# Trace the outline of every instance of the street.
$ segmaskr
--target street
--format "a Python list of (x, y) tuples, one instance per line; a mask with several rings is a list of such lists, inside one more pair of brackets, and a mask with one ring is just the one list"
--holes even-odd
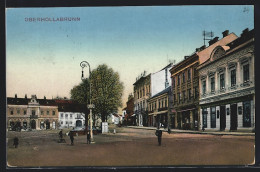
[[(216, 135), (204, 134), (196, 134), (174, 133), (169, 134), (163, 131), (162, 140), (162, 145), (158, 146), (157, 138), (154, 130), (148, 130), (123, 127), (117, 127), (114, 135), (110, 127), (111, 133), (94, 135), (94, 144), (87, 145), (86, 136), (74, 136), (74, 146), (71, 146), (69, 136), (64, 136), (66, 143), (58, 143), (58, 134), (59, 130), (35, 131), (27, 132), (7, 132), (7, 162), (9, 167), (15, 166), (22, 167), (67, 166), (175, 166), (198, 165), (246, 165), (254, 163), (254, 152), (255, 136), (249, 136)], [(19, 139), (19, 144), (18, 148), (14, 148), (13, 143), (13, 139), (16, 135)]]

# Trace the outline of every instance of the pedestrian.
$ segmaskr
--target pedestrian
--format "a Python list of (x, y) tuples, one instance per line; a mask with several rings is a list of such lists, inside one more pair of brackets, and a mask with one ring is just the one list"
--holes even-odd
[(90, 132), (88, 130), (87, 135), (87, 144), (90, 144), (91, 142), (90, 136)]
[(71, 144), (72, 145), (74, 145), (74, 137), (73, 132), (70, 131), (69, 136), (70, 136)]
[(157, 128), (155, 135), (156, 133), (156, 135), (158, 138), (158, 143), (160, 147), (161, 145), (162, 131), (158, 129)]
[(61, 142), (63, 137), (62, 128), (61, 131), (59, 133), (60, 142)]
[(171, 130), (169, 126), (168, 128), (168, 134), (172, 133), (171, 132)]
[(18, 147), (19, 141), (18, 137), (15, 137), (14, 140), (13, 144), (15, 147), (16, 149)]

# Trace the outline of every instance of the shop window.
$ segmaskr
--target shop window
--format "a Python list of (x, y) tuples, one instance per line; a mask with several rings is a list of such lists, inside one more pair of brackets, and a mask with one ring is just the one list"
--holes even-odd
[(207, 115), (208, 113), (206, 108), (202, 110), (202, 116), (203, 120), (202, 118), (203, 122), (203, 126), (201, 127), (207, 128)]
[(247, 102), (243, 102), (243, 127), (251, 127), (251, 105), (250, 101), (245, 101)]
[(211, 116), (210, 114), (211, 118), (211, 128), (216, 128), (216, 108), (215, 107), (211, 107)]

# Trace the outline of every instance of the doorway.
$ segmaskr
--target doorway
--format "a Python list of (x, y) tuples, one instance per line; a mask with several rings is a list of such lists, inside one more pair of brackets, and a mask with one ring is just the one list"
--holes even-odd
[(237, 130), (237, 104), (231, 104), (231, 115), (230, 113), (231, 117), (231, 125), (230, 130)]
[(31, 122), (31, 129), (36, 129), (36, 122), (37, 121), (33, 120)]
[(50, 122), (48, 121), (46, 121), (46, 129), (50, 129)]
[(226, 126), (226, 117), (225, 110), (225, 106), (220, 106), (220, 129), (221, 131), (225, 130)]

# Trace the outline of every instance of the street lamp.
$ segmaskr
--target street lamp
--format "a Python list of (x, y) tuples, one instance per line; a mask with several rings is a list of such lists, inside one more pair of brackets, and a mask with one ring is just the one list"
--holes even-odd
[[(89, 63), (86, 61), (82, 61), (80, 64), (80, 65), (82, 68), (82, 73), (81, 80), (85, 79), (84, 78), (84, 70), (83, 72), (84, 67), (89, 67), (89, 81), (90, 85), (89, 83), (90, 92), (89, 90), (90, 96), (90, 104), (86, 106), (90, 109), (90, 133), (91, 142), (93, 143), (94, 142), (92, 128), (92, 109), (94, 108), (94, 104), (91, 103), (91, 84), (90, 80), (91, 76), (91, 69)], [(85, 122), (87, 125), (86, 121), (87, 117), (86, 119), (86, 114), (85, 117)], [(86, 128), (87, 130), (87, 127)]]

